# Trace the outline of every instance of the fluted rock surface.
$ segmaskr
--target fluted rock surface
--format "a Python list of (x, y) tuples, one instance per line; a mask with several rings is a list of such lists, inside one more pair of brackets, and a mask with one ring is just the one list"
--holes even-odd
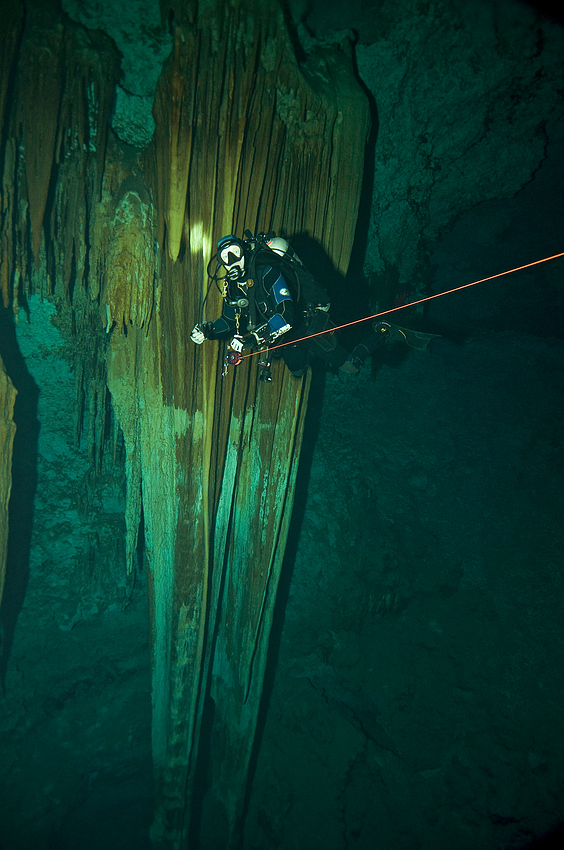
[(225, 846), (237, 843), (250, 759), (260, 703), (273, 610), (291, 512), (310, 378), (296, 379), (278, 362), (270, 385), (259, 384), (256, 358), (250, 357), (222, 378), (224, 347), (213, 342), (198, 348), (188, 338), (194, 322), (218, 314), (222, 299), (208, 284), (206, 269), (213, 245), (223, 233), (272, 228), (289, 236), (304, 232), (319, 243), (338, 270), (346, 273), (355, 231), (369, 122), (368, 103), (353, 75), (350, 47), (317, 51), (303, 66), (297, 61), (279, 4), (253, 1), (170, 4), (161, 11), (171, 26), (173, 47), (158, 82), (153, 109), (156, 132), (145, 150), (132, 149), (109, 132), (119, 60), (110, 40), (31, 0), (17, 13), (6, 14), (3, 27), (2, 138), (1, 282), (5, 306), (15, 305), (33, 291), (56, 301), (69, 337), (78, 390), (76, 433), (80, 437), (85, 392), (90, 395), (92, 457), (99, 468), (113, 417), (125, 439), (127, 487), (125, 558), (132, 570), (142, 519), (149, 576), (153, 651), (153, 752), (156, 781), (155, 845), (169, 849), (186, 846), (192, 824), (192, 797), (206, 704), (214, 704), (208, 774), (211, 778), (207, 808)]

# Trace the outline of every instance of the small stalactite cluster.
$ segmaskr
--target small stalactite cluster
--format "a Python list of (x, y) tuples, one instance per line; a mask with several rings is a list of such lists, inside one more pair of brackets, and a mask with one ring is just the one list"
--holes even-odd
[[(89, 33), (41, 2), (17, 3), (4, 2), (0, 8), (3, 72), (0, 90), (0, 175), (2, 191), (0, 213), (0, 285), (4, 307), (12, 306), (16, 317), (29, 294), (58, 298), (68, 309), (60, 325), (74, 341), (73, 357), (76, 380), (76, 442), (80, 440), (84, 424), (95, 466), (99, 469), (106, 439), (105, 411), (108, 394), (105, 376), (105, 345), (100, 342), (99, 323), (100, 268), (105, 266), (108, 243), (102, 182), (109, 179), (108, 152), (109, 119), (113, 106), (120, 62), (109, 39), (100, 32)], [(88, 422), (83, 415), (88, 396), (91, 402)]]
[(110, 41), (100, 33), (90, 33), (55, 14), (47, 5), (31, 3), (23, 5), (4, 3), (3, 9), (19, 10), (1, 36), (6, 43), (1, 119), (2, 157), (2, 199), (0, 279), (4, 304), (8, 306), (14, 294), (31, 290), (30, 260), (37, 266), (43, 249), (52, 293), (58, 285), (70, 301), (76, 284), (88, 289), (91, 278), (87, 271), (96, 263), (96, 252), (106, 248), (97, 241), (96, 207), (100, 202), (108, 136), (108, 118), (113, 107), (119, 65)]
[[(34, 289), (57, 300), (73, 341), (78, 400), (90, 393), (91, 441), (98, 459), (108, 432), (108, 398), (124, 438), (127, 491), (125, 550), (132, 568), (142, 514), (149, 579), (153, 657), (153, 753), (157, 788), (152, 841), (162, 850), (187, 847), (194, 833), (213, 822), (223, 847), (237, 845), (262, 690), (273, 611), (289, 525), (310, 379), (296, 379), (278, 361), (271, 385), (259, 382), (255, 356), (222, 377), (224, 344), (193, 345), (189, 338), (194, 322), (218, 316), (222, 299), (205, 272), (216, 240), (225, 233), (274, 229), (283, 235), (307, 234), (321, 245), (339, 271), (347, 270), (355, 231), (369, 121), (367, 102), (354, 77), (348, 45), (321, 50), (299, 64), (277, 0), (212, 0), (208, 3), (176, 2), (160, 4), (173, 33), (173, 49), (162, 70), (154, 101), (155, 135), (143, 152), (132, 152), (108, 131), (119, 64), (110, 42), (28, 1), (4, 18), (0, 90), (2, 207), (0, 213), (0, 282), (5, 306), (14, 306)], [(209, 751), (204, 819), (199, 825), (192, 803), (201, 750)], [(202, 747), (205, 710), (214, 708), (208, 742)]]

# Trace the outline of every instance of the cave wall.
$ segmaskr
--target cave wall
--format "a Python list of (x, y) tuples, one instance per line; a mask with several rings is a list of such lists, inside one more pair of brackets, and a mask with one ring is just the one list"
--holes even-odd
[(549, 137), (561, 115), (562, 27), (557, 15), (550, 19), (537, 4), (504, 0), (450, 0), (416, 3), (411, 0), (354, 2), (344, 5), (339, 2), (292, 4), (305, 45), (314, 37), (327, 40), (338, 38), (350, 27), (358, 33), (356, 56), (359, 76), (372, 95), (377, 127), (374, 145), (374, 169), (364, 267), (365, 273), (372, 278), (371, 296), (373, 305), (382, 309), (393, 305), (398, 297), (423, 293), (434, 275), (425, 248), (460, 215), (487, 199), (510, 198), (532, 178), (544, 158)]
[[(467, 2), (438, 4), (421, 9), (415, 17), (402, 15), (402, 4), (381, 7), (381, 14), (389, 17), (387, 38), (358, 48), (359, 72), (377, 99), (380, 128), (376, 154), (368, 271), (378, 274), (391, 267), (396, 271), (400, 288), (409, 285), (421, 253), (421, 242), (433, 241), (453, 219), (488, 198), (511, 198), (534, 174), (545, 155), (548, 125), (560, 115), (559, 81), (562, 75), (560, 28), (523, 4)], [(377, 84), (381, 75), (388, 81), (384, 88)]]
[(102, 459), (93, 458), (91, 435), (96, 417), (90, 395), (85, 395), (82, 438), (77, 440), (76, 428), (78, 371), (73, 369), (73, 344), (61, 314), (49, 300), (34, 295), (28, 298), (29, 321), (23, 310), (17, 325), (3, 317), (0, 343), (18, 391), (14, 413), (18, 425), (14, 442), (8, 570), (1, 615), (0, 675), (2, 683), (1, 840), (6, 847), (74, 847), (77, 833), (95, 834), (103, 822), (107, 846), (121, 846), (125, 836), (140, 848), (146, 840), (151, 817), (153, 794), (150, 742), (151, 684), (146, 572), (135, 563), (135, 573), (128, 575), (125, 564), (125, 476), (122, 437), (115, 446), (110, 436)]
[(561, 625), (563, 594), (562, 528), (559, 519), (562, 502), (564, 339), (513, 330), (498, 332), (480, 328), (464, 339), (434, 341), (427, 352), (396, 353), (379, 360), (376, 380), (368, 367), (355, 383), (328, 375), (312, 458), (271, 695), (247, 823), (245, 848), (325, 846), (337, 850), (380, 847), (429, 850), (518, 847), (551, 850), (562, 845), (562, 829), (552, 842), (542, 838), (564, 821), (564, 749), (560, 697), (564, 650)]

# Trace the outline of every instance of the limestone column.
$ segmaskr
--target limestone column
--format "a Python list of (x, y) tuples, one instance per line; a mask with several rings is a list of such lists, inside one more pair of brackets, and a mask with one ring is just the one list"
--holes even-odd
[(274, 229), (288, 236), (305, 232), (320, 243), (339, 270), (347, 270), (356, 223), (369, 121), (367, 102), (353, 75), (348, 50), (333, 48), (311, 57), (306, 66), (297, 62), (278, 2), (243, 1), (174, 6), (174, 46), (159, 83), (154, 109), (156, 133), (144, 164), (156, 214), (159, 263), (153, 315), (147, 329), (112, 336), (108, 382), (139, 478), (152, 586), (153, 672), (153, 749), (158, 796), (152, 839), (161, 850), (188, 847), (194, 824), (193, 794), (205, 709), (213, 707), (210, 758), (205, 770), (210, 779), (209, 804), (223, 847), (236, 846), (261, 695), (274, 606), (291, 513), (309, 384), (308, 378), (296, 379), (278, 362), (270, 386), (259, 383), (255, 356), (222, 377), (224, 346), (214, 342), (195, 347), (188, 338), (195, 321), (220, 315), (221, 299), (205, 272), (217, 239), (225, 233)]

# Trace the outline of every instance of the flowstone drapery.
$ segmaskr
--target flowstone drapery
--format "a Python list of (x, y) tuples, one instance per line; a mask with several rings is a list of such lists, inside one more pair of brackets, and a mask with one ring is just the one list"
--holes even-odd
[[(188, 336), (205, 309), (208, 319), (220, 313), (220, 295), (208, 286), (206, 267), (215, 242), (223, 233), (272, 228), (285, 235), (307, 234), (319, 243), (341, 273), (347, 270), (356, 223), (369, 118), (367, 102), (353, 75), (348, 45), (322, 51), (298, 63), (279, 5), (253, 0), (209, 3), (169, 4), (162, 11), (173, 31), (173, 50), (162, 71), (154, 103), (155, 135), (143, 152), (122, 144), (107, 129), (119, 67), (111, 41), (31, 2), (3, 11), (0, 102), (2, 170), (0, 280), (6, 308), (37, 287), (70, 315), (78, 389), (94, 395), (93, 458), (99, 457), (108, 439), (107, 390), (126, 444), (128, 562), (132, 570), (142, 520), (150, 581), (153, 654), (153, 752), (156, 782), (154, 845), (165, 850), (187, 847), (198, 829), (212, 830), (221, 847), (237, 845), (273, 614), (293, 499), (310, 380), (295, 378), (278, 362), (270, 386), (258, 382), (256, 358), (250, 357), (222, 378), (223, 346), (213, 342), (197, 348)], [(197, 773), (207, 782), (202, 824), (194, 816), (194, 781)]]

